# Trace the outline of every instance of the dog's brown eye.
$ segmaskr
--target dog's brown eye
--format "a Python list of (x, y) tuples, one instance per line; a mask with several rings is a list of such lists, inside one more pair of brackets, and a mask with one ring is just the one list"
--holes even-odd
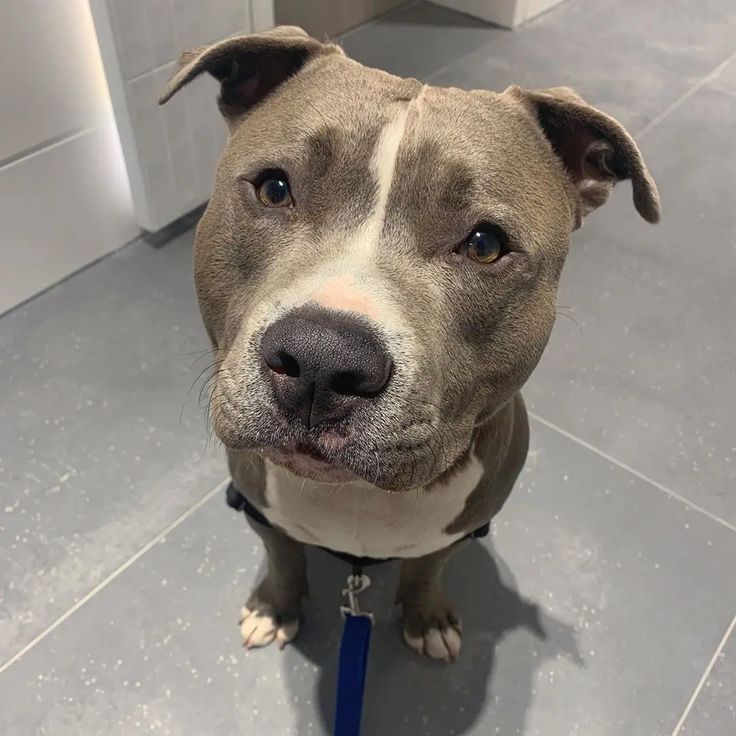
[(293, 202), (287, 177), (284, 172), (279, 171), (275, 172), (270, 172), (263, 177), (256, 187), (257, 195), (262, 204), (269, 207), (280, 207), (291, 206)]
[(477, 262), (485, 264), (491, 263), (502, 257), (507, 251), (502, 234), (494, 228), (479, 227), (473, 230), (461, 247), (459, 252), (464, 252), (468, 257)]

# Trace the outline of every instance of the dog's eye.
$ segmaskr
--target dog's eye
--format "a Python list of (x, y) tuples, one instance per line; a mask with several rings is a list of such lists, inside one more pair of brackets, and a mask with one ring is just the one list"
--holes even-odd
[(269, 207), (283, 207), (292, 205), (293, 201), (287, 177), (284, 171), (271, 171), (262, 176), (256, 186), (257, 195), (261, 203)]
[(505, 243), (505, 239), (501, 231), (496, 228), (488, 226), (479, 226), (473, 230), (461, 246), (459, 251), (478, 263), (489, 264), (501, 258), (508, 250)]

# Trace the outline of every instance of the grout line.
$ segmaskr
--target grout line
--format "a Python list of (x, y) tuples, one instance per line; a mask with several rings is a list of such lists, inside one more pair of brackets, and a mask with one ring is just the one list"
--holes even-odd
[(696, 700), (703, 688), (707, 679), (711, 672), (719, 656), (725, 647), (726, 643), (736, 626), (736, 615), (728, 628), (694, 691), (686, 707), (671, 736), (678, 736)]
[(633, 137), (638, 141), (648, 133), (699, 90), (705, 85), (717, 77), (720, 73), (730, 62), (736, 58), (736, 52), (732, 52), (726, 59), (693, 85), (680, 97), (658, 114), (637, 133)]
[[(171, 65), (178, 66), (180, 55), (188, 48), (192, 48), (192, 45), (183, 44), (177, 39), (180, 51), (175, 57), (151, 67), (128, 78), (123, 78), (123, 83), (126, 84), (137, 81), (147, 76), (155, 73), (159, 73)], [(212, 45), (224, 40), (239, 36), (261, 33), (263, 31), (257, 31), (253, 30), (252, 15), (252, 7), (248, 15), (248, 27), (239, 27), (233, 31), (227, 32), (224, 36), (206, 39), (198, 46), (201, 48)]]
[(117, 568), (80, 599), (70, 608), (8, 660), (0, 666), (0, 675), (50, 634), (110, 583), (120, 575), (183, 522), (206, 503), (230, 481), (229, 477), (218, 483), (193, 505), (179, 516)]
[(46, 152), (52, 150), (92, 132), (99, 126), (96, 125), (89, 126), (65, 131), (42, 142), (11, 155), (4, 159), (0, 160), (0, 171), (10, 168)]
[(662, 484), (575, 435), (531, 411), (527, 411), (530, 417), (547, 427), (561, 434), (572, 441), (596, 454), (611, 463), (633, 475), (639, 479), (686, 505), (690, 509), (698, 512), (730, 530), (736, 532), (736, 526), (718, 516), (692, 501), (668, 488)]
[(177, 62), (177, 58), (174, 58), (156, 65), (151, 68), (136, 74), (127, 79), (123, 79), (124, 86), (142, 79), (147, 76), (151, 76), (161, 72), (173, 64), (176, 69)]

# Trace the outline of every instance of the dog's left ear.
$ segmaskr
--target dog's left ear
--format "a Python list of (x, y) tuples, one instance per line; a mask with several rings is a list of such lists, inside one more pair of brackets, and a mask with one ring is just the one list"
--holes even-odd
[(207, 72), (221, 82), (221, 93), (218, 101), (220, 110), (230, 126), (290, 77), (296, 74), (310, 61), (318, 56), (344, 53), (338, 46), (321, 42), (309, 36), (303, 29), (292, 26), (279, 26), (262, 33), (230, 38), (212, 45), (185, 52), (180, 56), (178, 69), (164, 89), (158, 103), (164, 104), (185, 85), (201, 74)]
[(580, 226), (583, 217), (596, 208), (604, 204), (616, 182), (626, 179), (632, 180), (634, 206), (641, 216), (651, 224), (660, 220), (660, 204), (657, 188), (633, 139), (618, 121), (589, 105), (571, 89), (565, 87), (530, 91), (513, 85), (504, 92), (522, 103), (535, 118), (562, 164), (577, 193), (578, 202), (576, 227)]

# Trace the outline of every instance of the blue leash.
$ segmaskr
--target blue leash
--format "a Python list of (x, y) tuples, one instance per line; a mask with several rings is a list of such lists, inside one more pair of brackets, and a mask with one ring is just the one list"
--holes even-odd
[(333, 736), (359, 736), (362, 711), (367, 662), (373, 618), (372, 614), (361, 609), (358, 600), (358, 594), (364, 591), (370, 584), (370, 580), (357, 566), (348, 578), (347, 587), (343, 592), (349, 602), (340, 609), (345, 621), (340, 648), (335, 719)]

